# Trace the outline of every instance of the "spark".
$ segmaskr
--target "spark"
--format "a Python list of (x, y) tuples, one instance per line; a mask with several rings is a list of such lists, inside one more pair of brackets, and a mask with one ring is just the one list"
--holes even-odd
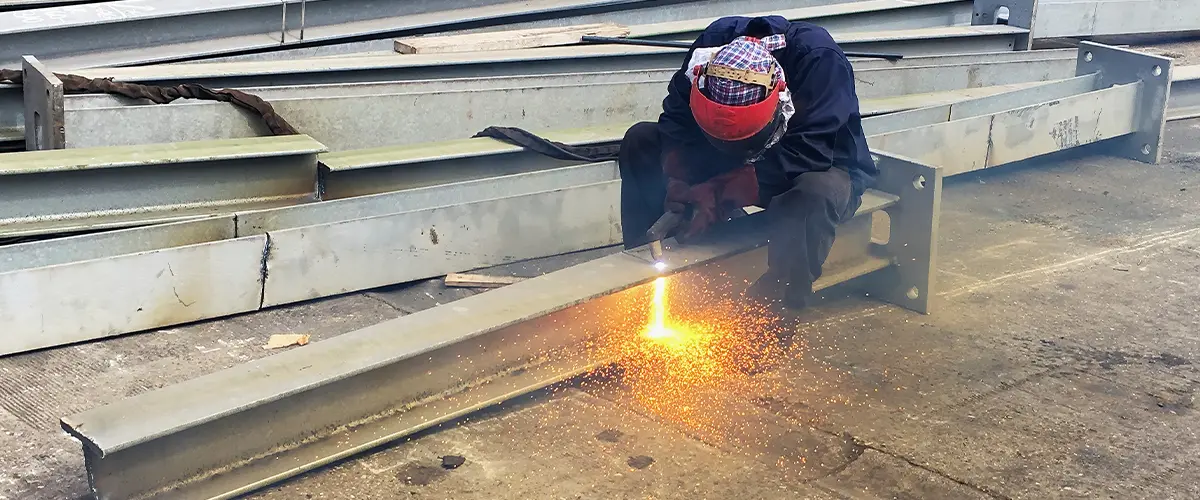
[[(645, 315), (639, 327), (611, 332), (609, 342), (621, 360), (622, 383), (640, 406), (657, 417), (684, 426), (688, 431), (712, 437), (720, 434), (739, 414), (736, 408), (721, 409), (725, 395), (743, 393), (737, 388), (751, 382), (755, 367), (780, 350), (775, 344), (778, 340), (769, 315), (724, 290), (714, 290), (713, 284), (696, 282), (696, 276), (660, 276), (653, 281), (651, 293), (643, 292), (631, 298), (627, 311), (642, 311)], [(635, 316), (626, 320), (636, 322)]]

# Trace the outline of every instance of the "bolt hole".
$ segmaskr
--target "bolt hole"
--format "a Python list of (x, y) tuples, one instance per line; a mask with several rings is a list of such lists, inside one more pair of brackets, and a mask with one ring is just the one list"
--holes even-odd
[(1158, 65), (1156, 65), (1152, 68), (1152, 72), (1153, 76), (1160, 76), (1162, 73), (1162, 67)]
[(918, 175), (913, 182), (914, 189), (921, 190), (925, 188), (927, 184), (926, 178), (922, 175)]
[(1144, 144), (1141, 149), (1142, 153), (1145, 155), (1149, 155), (1151, 152), (1151, 146), (1148, 144)]
[(914, 287), (909, 289), (906, 295), (910, 300), (917, 300), (920, 296), (920, 292), (918, 288)]
[(1094, 56), (1092, 52), (1089, 51), (1084, 53), (1084, 59), (1087, 63), (1092, 61)]

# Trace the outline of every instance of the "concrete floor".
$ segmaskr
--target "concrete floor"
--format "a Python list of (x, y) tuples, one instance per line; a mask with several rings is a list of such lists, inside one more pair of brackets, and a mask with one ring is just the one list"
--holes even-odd
[[(1200, 379), (1200, 210), (1200, 121), (1170, 123), (1165, 161), (1158, 166), (1101, 156), (1060, 157), (950, 179), (945, 190), (939, 244), (940, 288), (937, 313), (926, 317), (870, 300), (833, 293), (808, 315), (787, 358), (739, 387), (697, 392), (711, 418), (704, 433), (637, 404), (635, 386), (579, 382), (263, 490), (251, 498), (424, 498), (428, 499), (623, 498), (1193, 498), (1200, 497), (1200, 420), (1194, 402)], [(58, 429), (61, 416), (271, 354), (260, 347), (272, 333), (310, 333), (317, 341), (465, 295), (429, 282), (308, 303), (227, 319), (0, 359), (0, 500), (85, 498), (87, 487), (79, 446)], [(527, 275), (570, 264), (570, 258), (513, 266), (514, 272)], [(438, 456), (466, 456), (465, 466), (442, 470)]]

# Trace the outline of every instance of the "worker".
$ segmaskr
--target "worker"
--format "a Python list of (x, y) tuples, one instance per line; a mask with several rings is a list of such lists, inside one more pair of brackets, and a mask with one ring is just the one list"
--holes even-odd
[(723, 17), (710, 24), (693, 43), (680, 70), (673, 75), (658, 121), (637, 123), (625, 133), (618, 156), (622, 186), (621, 213), (626, 249), (648, 244), (646, 232), (666, 211), (691, 213), (676, 235), (679, 240), (696, 237), (715, 223), (726, 220), (748, 205), (764, 208), (771, 224), (767, 271), (746, 290), (749, 295), (794, 309), (805, 308), (835, 238), (835, 226), (855, 213), (867, 188), (871, 187), (878, 174), (865, 140), (851, 63), (826, 30), (810, 23), (791, 22), (781, 16), (749, 17)]

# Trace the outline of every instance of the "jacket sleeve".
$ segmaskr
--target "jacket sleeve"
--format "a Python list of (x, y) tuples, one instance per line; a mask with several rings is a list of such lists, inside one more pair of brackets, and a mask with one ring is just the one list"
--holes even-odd
[(858, 100), (855, 94), (852, 68), (848, 60), (835, 49), (820, 46), (805, 54), (789, 71), (788, 79), (799, 79), (795, 83), (788, 81), (796, 111), (780, 144), (772, 150), (788, 179), (792, 180), (801, 173), (812, 171), (822, 171), (830, 169), (839, 155), (839, 149), (854, 146), (838, 143), (842, 130), (859, 113)]

